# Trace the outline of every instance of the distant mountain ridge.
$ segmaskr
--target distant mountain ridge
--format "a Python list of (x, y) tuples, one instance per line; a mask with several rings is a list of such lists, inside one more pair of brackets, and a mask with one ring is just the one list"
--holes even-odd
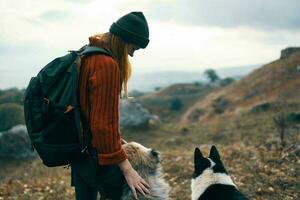
[[(156, 88), (160, 88), (168, 86), (173, 84), (180, 83), (206, 82), (208, 82), (203, 74), (204, 71), (194, 71), (190, 72), (186, 71), (161, 71), (163, 72), (141, 73), (135, 72), (129, 82), (129, 90), (136, 90), (144, 92), (154, 91)], [(248, 74), (254, 70), (262, 66), (258, 64), (256, 65), (252, 65), (241, 67), (231, 67), (218, 69), (214, 69), (221, 78), (232, 77), (238, 79)]]

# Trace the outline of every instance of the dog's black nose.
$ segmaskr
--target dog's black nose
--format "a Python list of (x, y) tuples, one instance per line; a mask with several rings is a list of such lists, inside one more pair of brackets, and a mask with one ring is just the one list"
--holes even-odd
[(152, 149), (151, 148), (151, 153), (154, 157), (158, 157), (159, 154), (156, 150)]

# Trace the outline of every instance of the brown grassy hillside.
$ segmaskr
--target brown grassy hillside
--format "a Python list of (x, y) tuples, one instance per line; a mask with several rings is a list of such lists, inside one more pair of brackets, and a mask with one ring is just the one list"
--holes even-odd
[[(213, 92), (203, 99), (199, 100), (184, 113), (181, 119), (184, 123), (189, 122), (197, 116), (197, 120), (204, 120), (213, 117), (217, 114), (233, 114), (247, 111), (256, 105), (268, 102), (275, 102), (279, 97), (286, 100), (290, 103), (297, 103), (300, 96), (300, 52), (295, 52), (286, 58), (280, 59), (265, 65), (251, 73), (247, 76), (231, 85)], [(198, 115), (197, 113), (202, 113)]]
[(138, 101), (152, 113), (158, 115), (161, 119), (166, 120), (171, 120), (169, 119), (175, 120), (180, 119), (181, 115), (197, 100), (204, 98), (207, 94), (214, 90), (214, 88), (200, 83), (188, 84), (190, 83), (183, 83), (181, 84), (175, 84), (152, 93), (150, 93), (139, 98), (138, 97)]

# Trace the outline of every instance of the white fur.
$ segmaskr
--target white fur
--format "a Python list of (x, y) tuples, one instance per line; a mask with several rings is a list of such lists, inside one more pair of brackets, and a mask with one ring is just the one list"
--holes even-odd
[(150, 152), (151, 150), (151, 148), (147, 148), (144, 146), (140, 144), (135, 142), (130, 142), (139, 148), (141, 149), (139, 150), (146, 152)]
[[(214, 173), (212, 169), (211, 168), (207, 168), (209, 169), (204, 170), (202, 174), (194, 179), (192, 179), (191, 187), (192, 189), (192, 200), (197, 200), (205, 191), (208, 187), (214, 184), (218, 184), (231, 185), (235, 187), (236, 187), (229, 175), (228, 175), (224, 173)], [(214, 164), (215, 164), (210, 158), (209, 160)]]
[(216, 164), (216, 163), (209, 158), (206, 158), (210, 161), (211, 165), (210, 168), (214, 167)]

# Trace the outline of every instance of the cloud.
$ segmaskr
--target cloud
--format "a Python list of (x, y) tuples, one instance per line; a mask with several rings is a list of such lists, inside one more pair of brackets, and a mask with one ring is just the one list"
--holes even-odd
[[(150, 17), (154, 18), (157, 21), (163, 22), (162, 21), (179, 23), (188, 25), (210, 27), (236, 28), (239, 27), (250, 27), (257, 29), (268, 31), (273, 30), (286, 30), (290, 29), (295, 30), (295, 29), (300, 30), (300, 16), (299, 12), (300, 8), (300, 0), (289, 0), (285, 1), (277, 0), (253, 0), (249, 1), (245, 0), (197, 0), (176, 0), (172, 1), (162, 0), (155, 0), (150, 3), (144, 0), (140, 3), (144, 7), (146, 7)], [(134, 4), (135, 0), (130, 3)]]
[(44, 12), (37, 17), (47, 21), (59, 21), (67, 18), (71, 15), (68, 12), (64, 11), (55, 10), (52, 10)]
[(64, 1), (76, 4), (87, 4), (91, 2), (92, 1), (94, 0), (66, 0)]
[(141, 72), (147, 71), (182, 70), (201, 70), (208, 67), (213, 68), (228, 66), (240, 66), (268, 62), (279, 57), (280, 49), (300, 44), (300, 21), (298, 13), (300, 1), (296, 0), (283, 1), (279, 0), (218, 0), (138, 0), (108, 0), (104, 6), (103, 1), (95, 0), (86, 1), (74, 0), (45, 0), (41, 1), (31, 0), (22, 1), (16, 0), (10, 0), (0, 5), (2, 11), (0, 21), (1, 26), (0, 33), (0, 88), (17, 85), (22, 86), (27, 84), (31, 76), (35, 75), (42, 67), (54, 58), (63, 55), (70, 49), (77, 49), (88, 42), (87, 37), (95, 33), (107, 31), (112, 22), (128, 12), (135, 10), (143, 11), (148, 20), (150, 28), (150, 43), (147, 49), (136, 52), (132, 62), (134, 70)]

